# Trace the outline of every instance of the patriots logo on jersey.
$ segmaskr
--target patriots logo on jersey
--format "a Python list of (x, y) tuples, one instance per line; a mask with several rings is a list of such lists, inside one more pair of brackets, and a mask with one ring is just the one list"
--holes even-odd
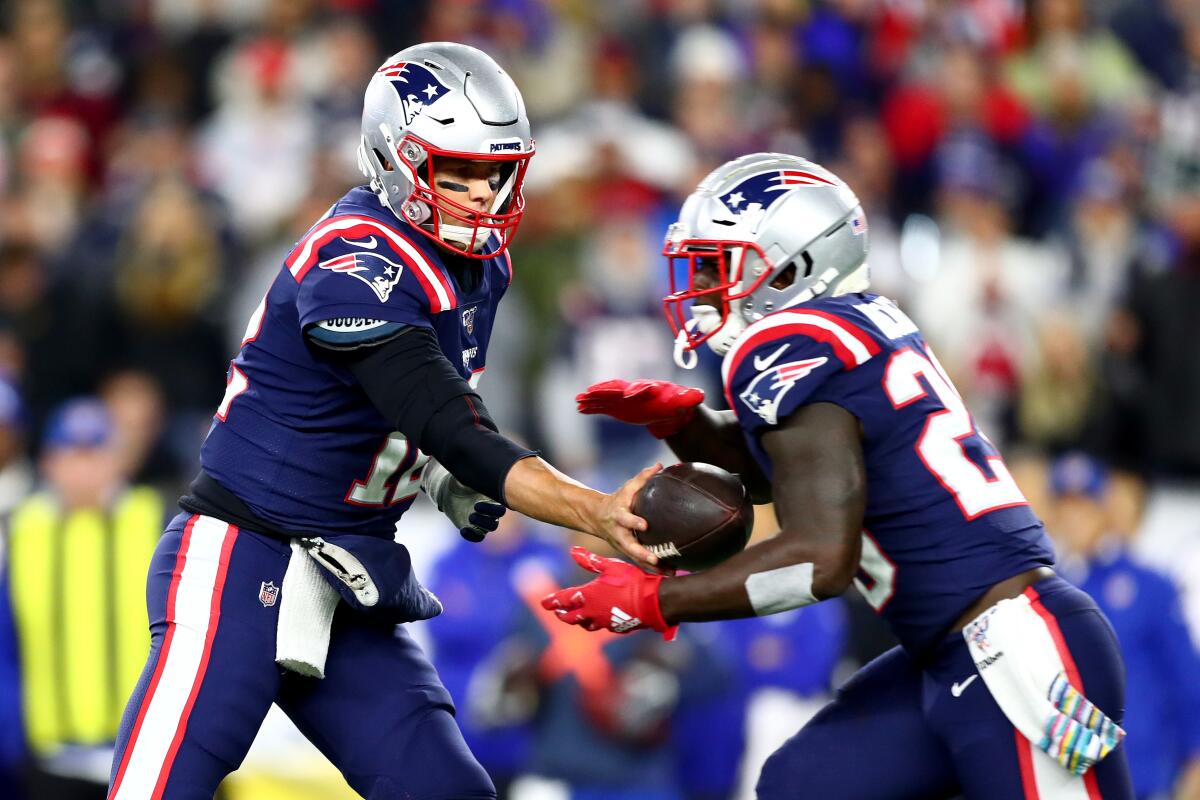
[(398, 61), (383, 65), (377, 72), (391, 79), (391, 83), (400, 98), (405, 120), (407, 126), (430, 105), (451, 91), (448, 87), (441, 83), (428, 67), (414, 62)]
[(803, 170), (771, 170), (748, 177), (719, 198), (732, 214), (738, 217), (739, 222), (744, 223), (753, 228), (763, 213), (787, 191), (794, 188), (804, 186), (837, 186), (834, 182), (815, 173)]
[(335, 257), (319, 263), (319, 268), (352, 276), (370, 287), (381, 302), (387, 302), (393, 287), (399, 282), (404, 266), (376, 253), (355, 252)]
[(800, 380), (828, 361), (827, 357), (823, 356), (780, 364), (760, 373), (739, 396), (748, 407), (771, 425), (777, 424), (777, 416), (780, 405), (787, 393)]

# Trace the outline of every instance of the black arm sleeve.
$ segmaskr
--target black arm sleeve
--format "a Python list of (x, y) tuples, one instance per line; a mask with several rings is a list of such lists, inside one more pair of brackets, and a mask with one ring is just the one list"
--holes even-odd
[(502, 503), (505, 477), (515, 462), (537, 453), (519, 446), (499, 433), (480, 397), (456, 371), (443, 353), (433, 331), (427, 328), (411, 326), (390, 340), (374, 346), (338, 355), (354, 375), (371, 401), (396, 428), (428, 455), (436, 459), (463, 484)]

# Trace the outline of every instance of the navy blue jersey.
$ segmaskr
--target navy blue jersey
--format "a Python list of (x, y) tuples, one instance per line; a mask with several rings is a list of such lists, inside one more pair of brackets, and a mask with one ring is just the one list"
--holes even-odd
[(730, 405), (735, 410), (751, 451), (769, 479), (774, 468), (759, 438), (805, 403), (831, 402), (854, 414), (862, 425), (867, 488), (862, 554), (856, 586), (911, 652), (924, 650), (975, 600), (998, 581), (1032, 568), (1053, 564), (1053, 551), (1042, 527), (991, 442), (978, 429), (958, 394), (915, 325), (889, 299), (865, 293), (820, 299), (768, 316), (750, 326), (723, 360), (723, 376)]
[(320, 324), (325, 338), (390, 323), (427, 327), (436, 334), (444, 355), (473, 386), (483, 370), (496, 308), (512, 277), (508, 253), (467, 265), (480, 272), (473, 286), (463, 287), (444, 263), (436, 245), (385, 209), (370, 190), (360, 187), (349, 191), (294, 247), (248, 325), (241, 349), (230, 367), (227, 390), (201, 451), (202, 469), (267, 522), (287, 531), (367, 534), (392, 537), (396, 522), (416, 497), (425, 457), (390, 425), (357, 384), (351, 372), (305, 341), (305, 329)]

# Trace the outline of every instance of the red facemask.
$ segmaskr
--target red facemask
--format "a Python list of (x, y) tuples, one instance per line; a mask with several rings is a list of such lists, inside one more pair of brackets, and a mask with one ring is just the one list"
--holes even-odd
[[(533, 152), (483, 154), (452, 151), (438, 148), (411, 135), (402, 140), (398, 149), (402, 153), (410, 141), (427, 153), (423, 168), (423, 181), (417, 181), (415, 171), (410, 172), (410, 179), (414, 187), (401, 211), (414, 201), (425, 204), (432, 214), (425, 223), (414, 225), (417, 229), (451, 251), (470, 258), (483, 260), (494, 257), (506, 250), (524, 212), (525, 204), (522, 191), (525, 174)], [(502, 166), (500, 191), (507, 189), (507, 197), (495, 212), (477, 210), (452, 200), (436, 192), (433, 185), (436, 158), (450, 158), (473, 161), (499, 162)], [(464, 230), (465, 243), (443, 239), (443, 226), (450, 221)], [(495, 247), (478, 252), (476, 246), (487, 240), (494, 232), (497, 240)], [(401, 158), (398, 163), (408, 165)]]
[[(685, 339), (683, 350), (692, 350), (716, 334), (728, 320), (731, 302), (741, 299), (756, 291), (771, 273), (771, 266), (761, 248), (755, 243), (736, 240), (712, 240), (689, 239), (677, 242), (667, 241), (662, 254), (668, 259), (670, 294), (663, 298), (664, 314), (677, 341), (682, 333)], [(719, 311), (720, 323), (706, 332), (688, 326), (689, 321), (685, 316), (694, 302), (702, 298)], [(745, 284), (746, 259), (749, 252), (756, 253), (765, 269), (739, 291), (735, 291), (739, 283)], [(677, 262), (682, 262), (685, 268), (681, 269)]]

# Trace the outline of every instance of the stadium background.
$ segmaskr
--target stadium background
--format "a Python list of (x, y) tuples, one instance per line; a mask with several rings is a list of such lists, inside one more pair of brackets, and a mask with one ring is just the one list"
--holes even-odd
[[(1114, 468), (1106, 488), (1092, 493), (1140, 560), (1180, 582), (1192, 632), (1200, 631), (1200, 170), (1200, 7), (1189, 0), (635, 0), (5, 0), (0, 17), (0, 503), (8, 511), (32, 489), (48, 415), (67, 398), (98, 394), (112, 411), (118, 477), (174, 496), (187, 482), (246, 320), (293, 242), (359, 177), (354, 161), (363, 86), (383, 57), (419, 40), (453, 40), (480, 46), (509, 71), (523, 91), (538, 147), (527, 182), (528, 210), (512, 250), (517, 276), (502, 312), (482, 391), (498, 420), (572, 474), (608, 488), (660, 454), (641, 432), (575, 415), (572, 395), (593, 381), (613, 377), (677, 377), (658, 303), (667, 280), (658, 251), (670, 215), (702, 175), (727, 158), (758, 149), (796, 153), (828, 165), (855, 189), (869, 214), (874, 289), (895, 298), (921, 325), (982, 426), (1003, 449), (1036, 508), (1055, 523), (1046, 465), (1065, 452), (1083, 450)], [(812, 645), (790, 651), (760, 632), (712, 627), (700, 644), (731, 649), (732, 683), (747, 652), (769, 652), (735, 708), (752, 695), (770, 711), (720, 710), (759, 747), (792, 731), (848, 666), (886, 645), (883, 636), (850, 598), (797, 635)], [(273, 719), (229, 795), (255, 797), (340, 797), (337, 779), (284, 723)], [(449, 525), (425, 507), (404, 518), (402, 533), (449, 607), (470, 608), (470, 593), (452, 580), (463, 549)], [(517, 775), (546, 763), (537, 733), (474, 706), (482, 749), (491, 754), (497, 728), (525, 749), (495, 756)], [(474, 691), (495, 653), (463, 646), (477, 663), (453, 663), (436, 645), (472, 640), (469, 615), (451, 633), (423, 631), (449, 681)], [(723, 797), (737, 785), (736, 762), (722, 773), (659, 781), (652, 797)], [(680, 763), (687, 747), (661, 731), (637, 745)], [(19, 720), (5, 719), (6, 775), (20, 771)], [(512, 521), (543, 546), (536, 558), (555, 562), (561, 536)], [(476, 593), (500, 592), (524, 564), (506, 561)], [(554, 784), (525, 779), (522, 797), (553, 797)], [(683, 379), (712, 385), (713, 362)], [(674, 709), (662, 724), (685, 725), (689, 709)], [(1, 695), (15, 697), (19, 678), (5, 674)]]

